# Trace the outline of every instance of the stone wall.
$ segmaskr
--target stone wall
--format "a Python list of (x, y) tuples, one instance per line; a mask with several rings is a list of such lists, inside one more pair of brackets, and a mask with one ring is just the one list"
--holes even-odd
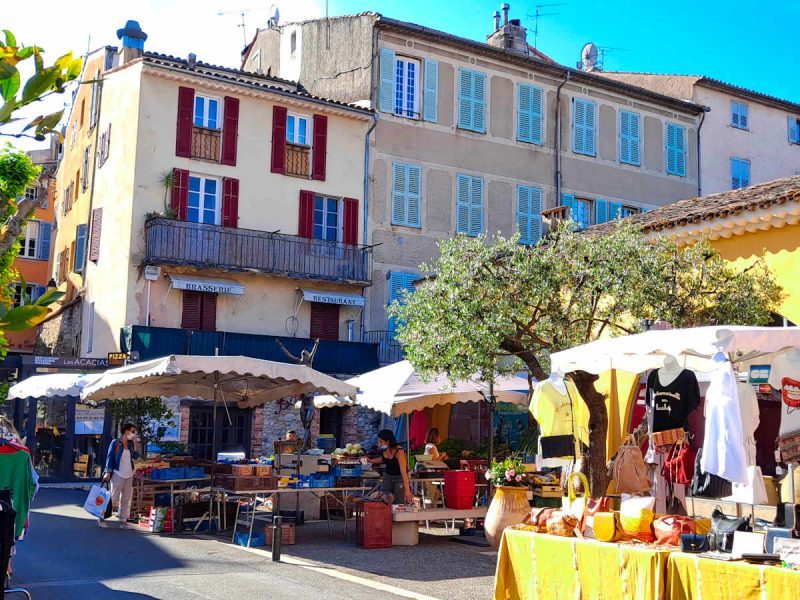
[(74, 305), (68, 307), (59, 315), (41, 325), (34, 350), (35, 355), (45, 355), (65, 357), (79, 357), (82, 303), (79, 298)]
[[(302, 435), (303, 427), (300, 417), (299, 410), (295, 408), (296, 399), (284, 399), (279, 401), (271, 402), (264, 405), (262, 421), (263, 441), (262, 452), (267, 455), (272, 454), (274, 441), (284, 439), (286, 432), (290, 429), (297, 431), (298, 435)], [(318, 411), (312, 423), (311, 433), (313, 442), (319, 434), (319, 416)]]

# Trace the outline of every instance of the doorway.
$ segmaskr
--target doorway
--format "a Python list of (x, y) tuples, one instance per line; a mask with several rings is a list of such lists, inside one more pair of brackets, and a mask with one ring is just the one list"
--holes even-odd
[[(213, 407), (207, 406), (190, 406), (189, 450), (197, 459), (212, 460), (219, 451), (243, 451), (249, 459), (250, 454), (252, 410), (228, 407), (227, 414), (224, 408), (217, 407), (216, 423), (213, 417)], [(217, 447), (216, 453), (212, 447), (215, 429), (217, 436)], [(227, 421), (230, 413), (230, 423)]]

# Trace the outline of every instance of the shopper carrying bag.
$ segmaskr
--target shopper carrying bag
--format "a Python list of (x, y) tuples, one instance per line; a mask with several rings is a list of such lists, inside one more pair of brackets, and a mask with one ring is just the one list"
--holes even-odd
[(88, 497), (84, 503), (83, 508), (90, 514), (96, 517), (102, 521), (107, 517), (107, 510), (111, 504), (111, 492), (104, 485), (93, 485), (90, 490)]
[[(118, 508), (118, 516), (122, 528), (127, 528), (133, 491), (134, 461), (139, 457), (139, 453), (135, 450), (135, 444), (137, 440), (136, 427), (132, 424), (128, 423), (123, 425), (120, 438), (113, 440), (110, 444), (104, 473), (103, 482), (111, 482), (111, 497), (113, 502)], [(100, 517), (99, 525), (104, 526), (104, 518)]]

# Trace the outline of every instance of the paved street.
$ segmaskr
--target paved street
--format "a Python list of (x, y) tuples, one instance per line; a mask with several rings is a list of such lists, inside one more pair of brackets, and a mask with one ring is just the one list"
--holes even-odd
[(343, 540), (339, 522), (333, 537), (328, 536), (325, 524), (308, 524), (298, 530), (298, 545), (284, 548), (285, 563), (273, 563), (266, 552), (239, 548), (214, 539), (160, 536), (117, 529), (115, 523), (102, 530), (81, 508), (85, 491), (42, 489), (35, 499), (29, 537), (18, 546), (13, 583), (28, 588), (35, 599), (142, 598), (196, 599), (201, 598), (324, 598), (438, 598), (485, 599), (490, 597), (496, 556), (485, 548), (468, 547), (436, 536), (423, 536), (420, 546), (365, 551)]

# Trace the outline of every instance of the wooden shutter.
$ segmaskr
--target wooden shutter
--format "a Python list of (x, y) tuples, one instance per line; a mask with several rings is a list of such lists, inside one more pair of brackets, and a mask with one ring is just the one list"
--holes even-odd
[(638, 113), (622, 110), (620, 112), (620, 144), (619, 153), (621, 162), (636, 165), (640, 165), (640, 116)]
[(100, 247), (102, 228), (102, 220), (103, 208), (97, 208), (92, 211), (89, 250), (89, 260), (97, 262), (99, 259)]
[(218, 294), (214, 293), (201, 293), (200, 329), (207, 331), (216, 331), (216, 323), (217, 301)]
[(313, 228), (314, 210), (314, 192), (302, 190), (300, 193), (299, 208), (299, 220), (298, 235), (307, 238), (314, 238)]
[(482, 177), (471, 177), (470, 188), (470, 205), (469, 228), (469, 235), (473, 236), (477, 236), (483, 233), (484, 209), (483, 187), (484, 182)]
[(175, 213), (175, 218), (184, 221), (187, 219), (188, 203), (189, 170), (177, 169), (173, 169), (173, 180), (171, 200), (171, 207)]
[(622, 204), (618, 202), (609, 202), (609, 220), (613, 220), (621, 218), (622, 214)]
[(392, 192), (391, 221), (393, 225), (407, 225), (408, 218), (407, 213), (407, 165), (400, 163), (392, 163)]
[(595, 129), (595, 106), (594, 102), (575, 98), (573, 101), (573, 152), (594, 156), (596, 152)]
[(327, 116), (314, 114), (313, 117), (313, 135), (312, 158), (312, 179), (324, 181), (326, 177), (327, 127), (328, 120)]
[(389, 113), (393, 112), (393, 104), (395, 93), (395, 53), (392, 49), (386, 48), (381, 48), (379, 55), (379, 75), (378, 106), (380, 111)]
[(685, 131), (683, 127), (672, 123), (667, 123), (666, 127), (667, 131), (666, 136), (666, 167), (668, 173), (681, 176), (685, 176)]
[(517, 130), (517, 139), (525, 142), (538, 144), (542, 144), (542, 89), (528, 84), (518, 84), (518, 107)]
[(594, 203), (595, 211), (595, 224), (599, 224), (607, 222), (609, 219), (609, 206), (607, 201), (600, 199), (596, 199)]
[(458, 173), (457, 178), (456, 213), (456, 231), (459, 233), (469, 234), (470, 210), (470, 177)]
[(286, 132), (287, 108), (280, 106), (273, 106), (272, 144), (271, 172), (285, 174), (285, 168), (286, 158), (285, 154), (286, 142)]
[(541, 214), (541, 189), (528, 186), (518, 186), (517, 223), (518, 228), (520, 235), (520, 243), (527, 244), (535, 244), (540, 240), (542, 219)]
[(354, 245), (358, 243), (358, 227), (359, 203), (357, 199), (349, 198), (343, 198), (343, 232), (342, 241), (346, 244), (350, 244)]
[(74, 257), (73, 271), (78, 272), (84, 272), (86, 250), (87, 234), (88, 226), (85, 224), (79, 224), (76, 228), (76, 235)]
[(471, 115), (472, 119), (470, 129), (477, 132), (484, 133), (485, 127), (486, 77), (484, 73), (473, 70), (470, 74), (472, 81), (471, 89), (472, 95), (471, 101), (472, 105)]
[(39, 229), (37, 237), (36, 254), (36, 258), (43, 260), (49, 260), (51, 242), (52, 228), (52, 224), (45, 222), (39, 222)]
[(472, 98), (473, 94), (472, 89), (473, 83), (472, 72), (464, 68), (459, 68), (459, 75), (458, 118), (458, 127), (464, 129), (471, 129), (473, 121), (473, 103)]
[(310, 332), (310, 338), (314, 339), (317, 338), (327, 340), (339, 340), (340, 306), (335, 304), (312, 302), (311, 307)]
[(423, 119), (430, 122), (436, 123), (438, 120), (438, 61), (430, 59), (424, 59)]
[(178, 108), (176, 132), (176, 156), (185, 157), (191, 157), (194, 103), (194, 89), (180, 86), (178, 96)]
[(181, 327), (185, 329), (192, 329), (196, 330), (201, 328), (201, 318), (202, 292), (183, 290), (182, 322)]
[(239, 180), (234, 178), (223, 178), (222, 222), (222, 227), (238, 228), (238, 208)]
[(574, 221), (576, 220), (575, 209), (575, 196), (572, 194), (562, 194), (561, 205), (568, 208), (568, 218)]
[(222, 137), (222, 143), (221, 164), (235, 166), (237, 158), (237, 145), (238, 129), (239, 107), (239, 99), (225, 95), (224, 100), (224, 115)]
[(417, 165), (406, 165), (407, 178), (406, 213), (407, 220), (406, 225), (410, 227), (421, 227), (421, 167)]

